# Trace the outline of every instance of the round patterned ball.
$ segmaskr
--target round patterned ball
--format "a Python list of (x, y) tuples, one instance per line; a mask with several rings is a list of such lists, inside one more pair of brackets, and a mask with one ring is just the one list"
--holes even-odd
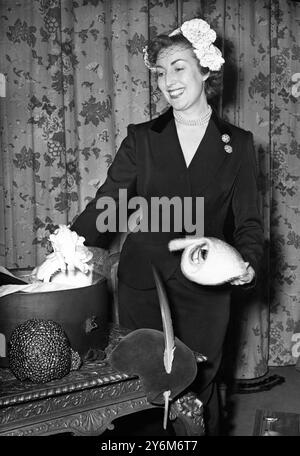
[(79, 367), (80, 363), (80, 355), (72, 350), (69, 340), (62, 327), (56, 322), (52, 320), (34, 319), (30, 319), (19, 325), (14, 329), (9, 340), (8, 349), (9, 366), (14, 375), (21, 381), (29, 380), (35, 383), (43, 383), (63, 377), (73, 370)]

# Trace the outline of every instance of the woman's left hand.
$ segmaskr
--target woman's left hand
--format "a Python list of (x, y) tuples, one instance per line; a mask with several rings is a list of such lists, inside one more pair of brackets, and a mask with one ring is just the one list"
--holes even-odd
[(235, 279), (230, 282), (231, 285), (244, 285), (249, 283), (254, 279), (255, 273), (255, 272), (251, 265), (247, 262), (245, 262), (246, 268), (246, 273), (239, 277), (240, 278)]

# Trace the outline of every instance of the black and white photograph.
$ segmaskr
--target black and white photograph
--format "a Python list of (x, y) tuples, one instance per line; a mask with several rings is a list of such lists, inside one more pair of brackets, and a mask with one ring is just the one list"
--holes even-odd
[(62, 443), (87, 452), (92, 441), (91, 454), (147, 454), (153, 452), (200, 454), (203, 442), (238, 437), (300, 436), (300, 0), (0, 0), (0, 435), (8, 445), (30, 435), (44, 450), (53, 441), (57, 452)]

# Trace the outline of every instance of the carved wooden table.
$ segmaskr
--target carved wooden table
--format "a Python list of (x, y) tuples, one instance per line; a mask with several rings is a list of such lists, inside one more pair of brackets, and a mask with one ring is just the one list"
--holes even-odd
[[(79, 370), (71, 372), (62, 379), (52, 381), (45, 384), (36, 384), (18, 381), (9, 369), (0, 369), (0, 435), (48, 435), (69, 432), (75, 435), (101, 435), (105, 430), (114, 428), (113, 422), (116, 418), (143, 410), (156, 407), (148, 401), (139, 378), (115, 371), (105, 359), (94, 361), (85, 361)], [(202, 409), (192, 395), (186, 395), (172, 403), (170, 410), (170, 418), (174, 423), (174, 428), (177, 435), (185, 435), (196, 436), (203, 435), (203, 428)]]

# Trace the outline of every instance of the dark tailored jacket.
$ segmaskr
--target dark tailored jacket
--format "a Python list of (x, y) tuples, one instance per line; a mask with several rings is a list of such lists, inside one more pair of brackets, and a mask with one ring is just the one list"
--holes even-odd
[[(96, 219), (100, 212), (96, 207), (97, 199), (103, 196), (109, 196), (118, 201), (119, 188), (127, 189), (128, 198), (137, 195), (142, 196), (150, 203), (150, 197), (194, 197), (199, 196), (204, 197), (204, 236), (219, 238), (231, 243), (252, 266), (257, 272), (262, 255), (264, 240), (262, 222), (258, 207), (256, 160), (251, 133), (221, 120), (213, 110), (206, 132), (189, 166), (187, 168), (180, 145), (174, 120), (172, 108), (155, 119), (144, 123), (128, 126), (128, 135), (123, 141), (109, 170), (106, 181), (98, 190), (95, 197), (76, 220), (71, 229), (86, 238), (85, 245), (107, 248), (114, 234), (108, 233), (99, 233), (96, 226)], [(181, 233), (175, 232), (171, 225), (171, 232), (132, 232), (127, 236), (121, 252), (118, 273), (119, 279), (135, 289), (146, 289), (155, 287), (151, 266), (151, 262), (159, 268), (164, 279), (168, 279), (180, 265), (181, 252), (168, 252), (168, 241), (173, 238), (185, 237), (187, 233), (183, 229)], [(225, 152), (223, 134), (229, 134), (232, 153)]]

